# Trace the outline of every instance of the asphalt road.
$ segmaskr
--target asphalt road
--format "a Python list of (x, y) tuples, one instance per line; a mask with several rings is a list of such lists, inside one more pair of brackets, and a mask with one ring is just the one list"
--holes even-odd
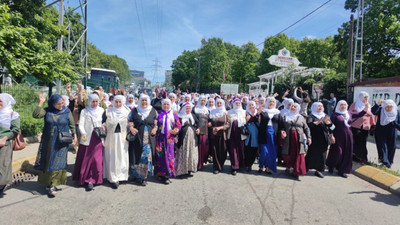
[[(229, 167), (225, 166), (225, 172), (215, 175), (211, 171), (213, 166), (207, 165), (204, 171), (196, 172), (193, 177), (180, 179), (173, 179), (170, 185), (160, 184), (157, 179), (151, 178), (146, 188), (129, 183), (121, 185), (116, 191), (107, 184), (96, 186), (94, 191), (86, 192), (84, 188), (74, 186), (69, 173), (68, 186), (62, 186), (63, 190), (57, 193), (57, 197), (52, 199), (48, 198), (43, 186), (34, 181), (19, 184), (6, 191), (6, 195), (0, 201), (0, 224), (156, 224), (316, 224), (369, 224), (380, 225), (399, 224), (400, 218), (400, 198), (352, 175), (347, 179), (334, 175), (328, 175), (322, 179), (315, 176), (310, 172), (308, 176), (301, 177), (301, 181), (296, 181), (283, 173), (283, 168), (279, 168), (278, 173), (274, 175), (258, 174), (255, 170), (257, 165), (253, 166), (254, 171), (250, 173), (241, 172), (236, 176), (229, 175)], [(73, 162), (75, 155), (70, 154), (70, 161)]]

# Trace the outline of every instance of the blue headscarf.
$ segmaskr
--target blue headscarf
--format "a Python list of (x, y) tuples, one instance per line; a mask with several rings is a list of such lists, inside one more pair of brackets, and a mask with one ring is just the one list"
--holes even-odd
[(56, 109), (54, 106), (55, 105), (62, 99), (62, 96), (58, 94), (54, 94), (53, 96), (52, 94), (48, 100), (48, 112), (50, 112), (54, 114), (58, 114), (69, 113), (70, 111), (64, 104), (63, 107), (61, 110)]

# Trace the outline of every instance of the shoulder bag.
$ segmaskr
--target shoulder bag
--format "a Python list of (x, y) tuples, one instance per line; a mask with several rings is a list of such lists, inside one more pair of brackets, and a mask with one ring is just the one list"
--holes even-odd
[[(15, 134), (12, 140), (12, 147), (13, 151), (19, 151), (25, 148), (26, 147), (26, 143), (22, 135), (21, 129), (16, 136)], [(13, 116), (13, 112), (11, 112), (11, 119)]]

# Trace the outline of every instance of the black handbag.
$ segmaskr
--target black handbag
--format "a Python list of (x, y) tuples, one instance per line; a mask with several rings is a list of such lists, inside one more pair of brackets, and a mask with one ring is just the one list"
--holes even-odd
[(101, 127), (95, 127), (94, 123), (92, 118), (91, 118), (94, 129), (94, 133), (97, 138), (105, 138), (106, 136), (106, 131), (103, 131), (105, 130)]
[(59, 132), (59, 142), (63, 144), (69, 144), (73, 143), (73, 137), (71, 133), (69, 132)]
[(240, 127), (241, 131), (241, 134), (244, 135), (249, 135), (249, 131), (247, 127), (247, 125), (243, 125), (245, 126)]
[(137, 135), (134, 135), (130, 132), (132, 131), (128, 131), (126, 136), (126, 140), (129, 142), (133, 142), (136, 138)]

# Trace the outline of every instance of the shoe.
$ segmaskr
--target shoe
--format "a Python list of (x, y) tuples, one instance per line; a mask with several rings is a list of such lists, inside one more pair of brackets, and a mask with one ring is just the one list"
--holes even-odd
[(4, 186), (0, 188), (0, 198), (3, 198), (5, 190), (7, 186), (8, 185), (4, 185)]
[(290, 173), (290, 168), (286, 168), (285, 170), (285, 174), (289, 175)]
[(213, 173), (214, 174), (218, 174), (220, 172), (218, 170), (214, 170)]
[(168, 185), (168, 184), (172, 183), (171, 182), (169, 178), (165, 178), (164, 184)]
[(324, 175), (319, 171), (315, 171), (314, 175), (315, 173), (315, 177), (316, 176), (320, 178), (324, 178)]
[(339, 171), (338, 175), (344, 178), (348, 178), (348, 175), (344, 173), (340, 173)]
[(94, 186), (93, 183), (89, 182), (87, 186), (88, 191), (90, 191), (94, 190)]
[(119, 185), (119, 182), (118, 181), (114, 183), (112, 183), (113, 185), (113, 189), (118, 189)]
[(232, 172), (231, 172), (233, 176), (236, 176), (237, 175), (237, 171), (236, 170), (232, 170)]
[(295, 174), (293, 174), (293, 178), (294, 176), (295, 180), (300, 181), (300, 179), (299, 175)]
[(191, 171), (189, 171), (188, 174), (188, 176), (193, 176)]
[(333, 174), (334, 170), (334, 168), (329, 168), (329, 170), (328, 170), (330, 174)]
[(251, 167), (247, 167), (247, 171), (249, 174), (252, 170), (252, 168)]
[(48, 196), (48, 197), (53, 198), (55, 197), (57, 192), (55, 187), (51, 186), (52, 187), (48, 187), (46, 188)]
[(147, 181), (143, 179), (142, 181), (141, 179), (141, 185), (143, 186), (147, 186)]
[(263, 171), (263, 169), (261, 167), (258, 171), (258, 173), (262, 173)]
[(265, 173), (269, 175), (273, 174), (272, 173), (269, 169), (264, 171), (266, 172)]

